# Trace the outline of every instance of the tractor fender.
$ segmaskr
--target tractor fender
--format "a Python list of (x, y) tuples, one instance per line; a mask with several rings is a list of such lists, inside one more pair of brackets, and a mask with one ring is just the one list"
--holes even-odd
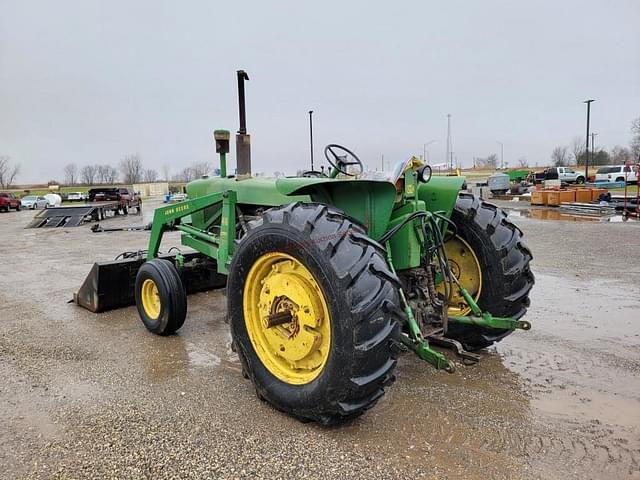
[(444, 212), (447, 217), (450, 218), (454, 209), (460, 191), (465, 181), (465, 177), (459, 176), (433, 176), (428, 183), (421, 183), (418, 187), (418, 198), (424, 201), (428, 211), (433, 212), (437, 211)]
[(394, 184), (387, 181), (355, 179), (307, 178), (281, 178), (276, 181), (276, 187), (279, 192), (288, 196), (309, 195), (312, 201), (327, 204), (340, 209), (352, 218), (361, 222), (366, 228), (370, 237), (377, 240), (387, 229), (395, 201), (396, 191)]

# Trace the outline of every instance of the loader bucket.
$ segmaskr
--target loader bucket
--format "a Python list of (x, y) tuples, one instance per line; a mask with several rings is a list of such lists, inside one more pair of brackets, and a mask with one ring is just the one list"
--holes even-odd
[[(96, 313), (128, 306), (135, 304), (135, 281), (138, 270), (145, 261), (143, 257), (134, 258), (95, 263), (79, 290), (74, 295), (73, 302), (91, 311)], [(214, 260), (199, 253), (184, 253), (184, 266), (178, 266), (174, 255), (162, 255), (158, 257), (174, 262), (179, 271), (187, 294), (226, 287), (226, 276), (219, 274)]]

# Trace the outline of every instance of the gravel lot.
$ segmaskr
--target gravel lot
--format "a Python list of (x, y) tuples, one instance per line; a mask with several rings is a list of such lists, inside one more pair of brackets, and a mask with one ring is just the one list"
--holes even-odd
[[(410, 354), (400, 359), (396, 382), (376, 407), (362, 418), (339, 428), (325, 428), (292, 420), (257, 399), (249, 382), (243, 379), (224, 320), (226, 303), (221, 291), (191, 295), (187, 320), (178, 335), (162, 339), (145, 331), (134, 307), (97, 315), (67, 303), (96, 260), (109, 260), (122, 251), (145, 248), (149, 232), (91, 233), (88, 228), (24, 230), (34, 212), (0, 213), (0, 235), (5, 253), (0, 268), (0, 438), (0, 470), (5, 478), (386, 478), (393, 479), (418, 477), (479, 479), (550, 478), (640, 478), (640, 326), (638, 286), (640, 282), (640, 223), (532, 219), (522, 206), (505, 201), (533, 253), (537, 281), (527, 319), (534, 323), (531, 332), (517, 332), (485, 354), (479, 366), (461, 367), (452, 375), (434, 370)], [(137, 215), (106, 221), (110, 224), (138, 224), (150, 220), (151, 208), (147, 206), (143, 220)], [(173, 233), (166, 238), (163, 249), (180, 242)]]

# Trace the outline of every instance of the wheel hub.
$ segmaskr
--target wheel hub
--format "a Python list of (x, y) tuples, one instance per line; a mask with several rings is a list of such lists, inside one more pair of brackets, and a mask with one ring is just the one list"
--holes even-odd
[(161, 303), (158, 288), (154, 281), (150, 279), (145, 279), (141, 288), (141, 295), (142, 305), (148, 317), (154, 320), (159, 317), (161, 308)]
[[(464, 288), (468, 291), (476, 302), (480, 296), (482, 285), (482, 273), (478, 259), (475, 253), (469, 244), (460, 236), (456, 235), (445, 243), (445, 247), (451, 272)], [(448, 311), (450, 315), (467, 315), (471, 310), (462, 296), (459, 292), (457, 287), (454, 286), (449, 305)], [(440, 294), (444, 294), (444, 283), (440, 283), (437, 289)]]
[(319, 374), (328, 357), (330, 345), (330, 322), (327, 305), (322, 292), (314, 277), (304, 265), (292, 256), (282, 253), (269, 253), (260, 258), (254, 263), (245, 283), (244, 304), (245, 321), (250, 338), (258, 356), (266, 367), (278, 378), (288, 383), (299, 384), (307, 383)]

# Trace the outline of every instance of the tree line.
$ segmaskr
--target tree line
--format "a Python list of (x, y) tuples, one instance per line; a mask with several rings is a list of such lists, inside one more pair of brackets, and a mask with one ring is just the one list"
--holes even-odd
[[(617, 145), (609, 150), (602, 148), (594, 148), (591, 146), (588, 154), (589, 160), (589, 165), (599, 166), (600, 165), (623, 165), (629, 163), (640, 162), (640, 116), (631, 122), (631, 138), (628, 146)], [(562, 145), (556, 146), (551, 153), (551, 161), (554, 166), (565, 166), (570, 164), (575, 165), (582, 166), (586, 164), (587, 157), (586, 148), (586, 141), (580, 137), (574, 137), (569, 146)]]
[(63, 184), (71, 186), (79, 184), (87, 185), (108, 184), (114, 184), (120, 181), (125, 184), (151, 183), (161, 180), (165, 181), (188, 182), (211, 172), (213, 168), (209, 162), (196, 162), (170, 177), (168, 164), (162, 167), (162, 178), (154, 168), (145, 168), (139, 153), (126, 155), (120, 162), (117, 169), (110, 165), (86, 165), (80, 168), (75, 163), (71, 163), (65, 166)]

